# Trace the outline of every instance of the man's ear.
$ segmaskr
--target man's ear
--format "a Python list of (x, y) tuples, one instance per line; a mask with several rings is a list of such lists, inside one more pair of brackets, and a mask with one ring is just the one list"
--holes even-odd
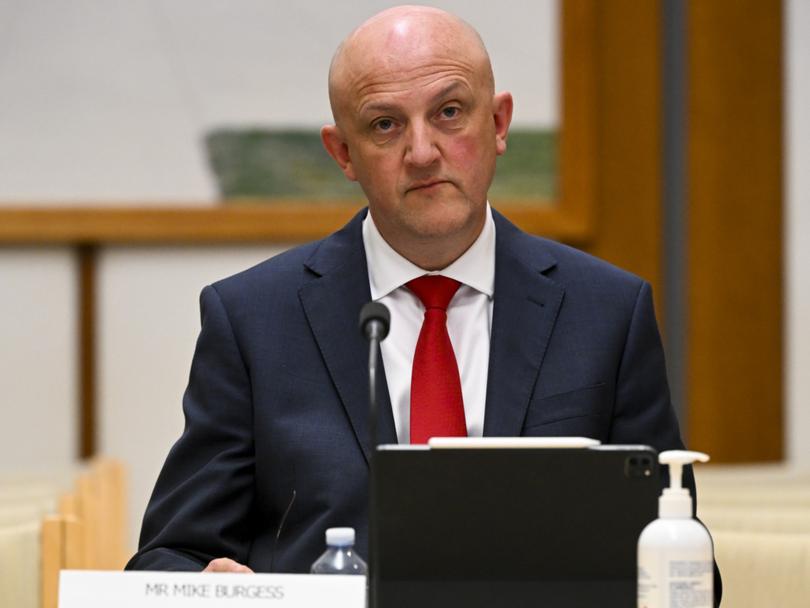
[(506, 150), (506, 141), (512, 117), (513, 107), (513, 101), (511, 93), (507, 92), (503, 92), (494, 96), (493, 101), (493, 116), (495, 125), (496, 147), (496, 155), (502, 155)]
[(352, 181), (356, 181), (356, 177), (351, 160), (347, 144), (340, 128), (336, 125), (327, 125), (322, 128), (320, 133), (323, 145), (330, 156), (335, 160), (346, 177)]

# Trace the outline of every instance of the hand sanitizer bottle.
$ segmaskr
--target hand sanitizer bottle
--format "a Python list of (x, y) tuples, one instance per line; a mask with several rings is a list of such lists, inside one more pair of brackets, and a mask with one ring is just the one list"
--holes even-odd
[(682, 487), (682, 466), (698, 461), (706, 462), (710, 459), (706, 454), (690, 451), (676, 450), (662, 452), (659, 456), (659, 463), (669, 465), (670, 475), (670, 487), (665, 489), (659, 499), (659, 518), (645, 527), (638, 540), (638, 608), (713, 608), (713, 544), (707, 529), (692, 517), (692, 500), (688, 490)]

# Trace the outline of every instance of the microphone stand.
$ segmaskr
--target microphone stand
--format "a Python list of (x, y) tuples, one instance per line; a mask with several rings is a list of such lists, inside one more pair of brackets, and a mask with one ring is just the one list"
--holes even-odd
[(378, 425), (377, 372), (379, 361), (380, 342), (387, 336), (390, 322), (390, 313), (385, 305), (375, 302), (370, 302), (363, 306), (360, 316), (360, 327), (363, 334), (369, 341), (368, 374), (369, 384), (369, 434), (370, 444), (369, 465), (370, 469), (369, 480), (369, 558), (368, 587), (368, 608), (377, 608), (376, 586), (374, 582), (374, 573), (378, 572), (377, 553), (377, 528), (374, 515), (377, 480), (376, 466), (378, 437), (377, 429)]
[(377, 428), (378, 410), (376, 385), (377, 369), (379, 357), (379, 340), (372, 336), (369, 341), (369, 422), (370, 444), (369, 464), (370, 468), (369, 485), (369, 548), (368, 597), (368, 608), (377, 608), (376, 586), (372, 581), (372, 575), (378, 571), (377, 556), (377, 526), (375, 522), (374, 510), (376, 505), (375, 497), (377, 484), (376, 477), (377, 444), (378, 440)]
[(378, 435), (377, 431), (378, 421), (378, 403), (376, 385), (377, 387), (377, 370), (379, 358), (379, 346), (381, 341), (380, 337), (372, 336), (369, 341), (369, 360), (368, 364), (369, 370), (369, 423), (370, 443), (372, 454), (376, 452), (376, 448), (378, 444)]

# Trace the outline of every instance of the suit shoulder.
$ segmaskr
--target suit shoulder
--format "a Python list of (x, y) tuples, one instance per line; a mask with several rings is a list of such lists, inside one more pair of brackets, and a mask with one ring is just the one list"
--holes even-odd
[(536, 247), (545, 252), (545, 259), (553, 258), (555, 263), (542, 274), (564, 289), (569, 311), (576, 311), (580, 319), (595, 315), (602, 319), (629, 319), (642, 306), (651, 301), (652, 293), (649, 283), (640, 277), (597, 257), (572, 247), (537, 237), (531, 237), (535, 242)]
[(552, 273), (556, 281), (563, 282), (600, 280), (613, 282), (639, 288), (644, 279), (626, 270), (593, 255), (565, 244), (541, 237), (530, 235), (525, 235), (531, 244), (530, 248), (534, 251), (535, 255), (553, 258), (556, 264)]
[[(550, 279), (562, 285), (575, 286), (592, 286), (602, 289), (627, 289), (637, 292), (645, 282), (642, 278), (597, 257), (575, 248), (549, 239), (529, 234), (520, 229), (493, 210), (496, 223), (496, 248), (509, 253), (517, 259), (534, 266)], [(502, 238), (503, 241), (499, 247), (498, 240)]]
[(301, 285), (313, 273), (319, 276), (324, 271), (351, 260), (355, 262), (355, 255), (362, 246), (361, 227), (367, 208), (363, 208), (340, 230), (322, 239), (294, 247), (278, 254), (250, 268), (214, 283), (213, 288), (222, 296), (233, 296), (243, 298), (247, 295), (274, 293), (279, 291), (296, 293)]
[(288, 249), (238, 273), (216, 281), (211, 285), (223, 300), (243, 299), (247, 297), (260, 297), (272, 292), (296, 292), (302, 280), (302, 276), (305, 271), (305, 263), (319, 245), (320, 241), (316, 241)]

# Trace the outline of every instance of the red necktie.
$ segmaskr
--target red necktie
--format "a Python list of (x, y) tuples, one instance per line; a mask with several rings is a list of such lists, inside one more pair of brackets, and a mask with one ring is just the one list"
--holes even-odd
[(414, 354), (411, 384), (410, 443), (415, 444), (425, 443), (431, 437), (467, 436), (467, 432), (459, 372), (457, 363), (446, 325), (447, 316), (446, 312), (447, 306), (460, 285), (458, 281), (438, 275), (421, 276), (406, 284), (419, 298), (425, 307), (425, 315)]

